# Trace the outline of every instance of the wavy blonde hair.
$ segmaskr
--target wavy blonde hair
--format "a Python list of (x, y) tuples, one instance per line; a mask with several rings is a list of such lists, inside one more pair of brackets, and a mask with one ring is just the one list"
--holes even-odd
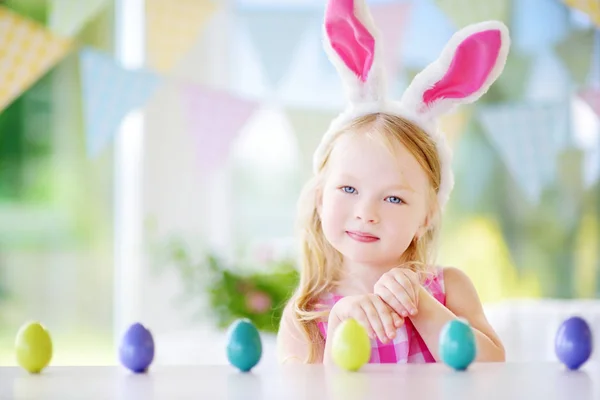
[(334, 289), (342, 277), (342, 256), (325, 238), (317, 208), (319, 198), (326, 175), (328, 161), (335, 143), (341, 136), (349, 134), (365, 134), (379, 142), (392, 152), (401, 143), (415, 158), (427, 175), (430, 186), (430, 211), (431, 218), (428, 231), (420, 238), (413, 240), (403, 255), (403, 265), (419, 273), (426, 273), (434, 258), (435, 243), (439, 230), (437, 195), (441, 179), (441, 167), (435, 144), (425, 132), (413, 123), (400, 117), (382, 113), (375, 113), (358, 118), (337, 132), (325, 154), (316, 174), (304, 187), (298, 202), (298, 212), (297, 227), (299, 231), (300, 281), (291, 303), (294, 316), (300, 324), (309, 343), (309, 353), (305, 363), (314, 363), (318, 358), (320, 349), (324, 342), (317, 325), (318, 321), (327, 317), (329, 311), (321, 307), (319, 300), (322, 296)]

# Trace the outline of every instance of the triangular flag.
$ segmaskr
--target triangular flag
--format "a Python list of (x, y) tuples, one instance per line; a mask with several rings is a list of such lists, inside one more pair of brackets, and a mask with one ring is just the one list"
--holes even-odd
[(386, 71), (391, 81), (395, 79), (400, 70), (400, 66), (399, 59), (403, 33), (410, 17), (411, 3), (384, 3), (382, 4), (375, 4), (371, 7), (371, 11), (375, 24), (381, 32), (381, 38), (384, 50), (383, 54)]
[(600, 88), (588, 88), (578, 92), (578, 96), (586, 102), (600, 119)]
[(296, 136), (302, 164), (301, 168), (306, 173), (312, 172), (313, 161), (313, 155), (333, 119), (337, 116), (336, 112), (323, 109), (316, 109), (288, 107), (285, 111), (286, 116)]
[(149, 66), (161, 72), (171, 71), (198, 40), (201, 32), (205, 24), (218, 8), (212, 0), (146, 0), (146, 44)]
[(488, 0), (484, 1), (478, 0), (436, 0), (436, 4), (444, 11), (453, 22), (457, 28), (461, 28), (467, 25), (488, 20), (498, 20), (506, 22), (509, 16), (510, 0)]
[(514, 51), (508, 58), (503, 72), (482, 99), (485, 103), (494, 102), (504, 102), (520, 100), (524, 98), (533, 65), (533, 61), (531, 56)]
[(454, 112), (441, 116), (439, 122), (440, 128), (446, 136), (451, 144), (455, 144), (464, 132), (472, 116), (472, 107), (462, 107)]
[(510, 26), (511, 32), (511, 51), (518, 50), (524, 53), (536, 53), (543, 52), (565, 38), (571, 29), (569, 14), (569, 10), (562, 4), (558, 1), (548, 0), (528, 0), (524, 1), (512, 1)]
[(482, 204), (482, 200), (489, 195), (488, 188), (493, 175), (495, 162), (494, 157), (490, 154), (491, 150), (489, 145), (486, 141), (481, 125), (475, 121), (472, 121), (464, 130), (464, 139), (455, 143), (455, 155), (453, 158), (453, 166), (456, 176), (456, 190), (453, 197), (461, 203), (464, 208), (472, 210), (477, 208), (478, 205)]
[(307, 30), (315, 14), (314, 10), (310, 9), (257, 8), (241, 9), (236, 12), (246, 27), (261, 61), (266, 77), (274, 89), (285, 75), (294, 56), (298, 45), (303, 35)]
[(65, 56), (71, 48), (71, 41), (53, 34), (42, 26), (0, 6), (0, 111), (6, 107)]
[(83, 1), (63, 0), (50, 0), (50, 9), (49, 28), (54, 32), (60, 35), (68, 37), (72, 37), (78, 34), (82, 28), (108, 4), (108, 0), (87, 0)]
[(233, 141), (257, 108), (257, 102), (238, 97), (228, 92), (194, 85), (181, 85), (182, 97), (185, 103), (184, 107), (187, 118), (189, 132), (197, 139), (199, 165), (205, 171), (211, 171), (223, 164), (229, 153)]
[(573, 31), (567, 38), (555, 47), (556, 52), (567, 67), (573, 79), (580, 84), (585, 84), (591, 69), (593, 49), (594, 49), (594, 30), (589, 29), (587, 30)]
[(401, 57), (403, 65), (411, 68), (420, 69), (435, 61), (439, 56), (449, 40), (456, 30), (449, 18), (440, 8), (436, 6), (433, 0), (421, 0), (412, 2), (411, 14), (404, 34), (402, 46)]
[(564, 0), (565, 4), (581, 11), (588, 15), (593, 22), (597, 27), (600, 27), (600, 1), (596, 0)]
[(79, 52), (83, 95), (84, 101), (84, 110), (88, 156), (97, 157), (111, 141), (125, 116), (132, 110), (142, 107), (153, 93), (161, 81), (161, 77), (148, 71), (140, 70), (125, 70), (120, 66), (109, 56), (93, 50), (85, 48)]
[(556, 158), (561, 148), (565, 148), (569, 133), (569, 107), (561, 103), (544, 104), (540, 103), (530, 104), (507, 104), (496, 106), (478, 106), (478, 117), (490, 141), (496, 149), (510, 173), (532, 203), (537, 203), (544, 189), (556, 176)]

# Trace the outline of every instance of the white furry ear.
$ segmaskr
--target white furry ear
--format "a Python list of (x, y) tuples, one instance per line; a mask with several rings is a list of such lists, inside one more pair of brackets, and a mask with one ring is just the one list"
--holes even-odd
[(327, 54), (342, 80), (346, 90), (348, 99), (352, 105), (360, 105), (376, 103), (382, 103), (386, 97), (386, 86), (381, 56), (379, 33), (367, 6), (364, 0), (329, 0), (326, 9), (324, 27), (324, 47)]
[(453, 110), (457, 105), (471, 103), (477, 100), (484, 94), (503, 71), (510, 45), (510, 39), (507, 27), (499, 21), (488, 21), (468, 26), (454, 34), (444, 49), (440, 57), (416, 76), (405, 92), (401, 100), (401, 106), (424, 120), (430, 120)]

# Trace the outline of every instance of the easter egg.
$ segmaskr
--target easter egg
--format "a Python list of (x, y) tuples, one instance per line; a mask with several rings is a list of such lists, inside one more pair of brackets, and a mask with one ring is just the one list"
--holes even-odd
[(456, 370), (466, 370), (476, 357), (476, 343), (474, 333), (468, 321), (461, 319), (456, 319), (449, 322), (445, 325), (440, 333), (439, 344), (439, 353), (443, 362)]
[(579, 317), (573, 317), (566, 320), (559, 326), (555, 339), (555, 352), (559, 360), (571, 370), (576, 370), (586, 362), (591, 355), (593, 348), (593, 341), (591, 329), (585, 320)]
[(151, 332), (139, 323), (135, 323), (127, 330), (122, 339), (119, 349), (119, 357), (121, 364), (133, 372), (140, 373), (147, 371), (154, 358), (155, 347), (153, 338)]
[(355, 319), (347, 319), (340, 324), (335, 331), (332, 340), (332, 360), (341, 368), (350, 371), (356, 371), (369, 361), (371, 354), (371, 343), (365, 328), (360, 325)]
[(38, 322), (31, 322), (23, 325), (19, 330), (16, 337), (15, 346), (17, 362), (22, 367), (29, 372), (34, 373), (39, 373), (48, 365), (52, 357), (53, 349), (51, 338), (49, 333), (45, 327)]
[(257, 365), (261, 358), (262, 354), (262, 344), (260, 335), (258, 330), (250, 320), (246, 319), (237, 319), (230, 327), (228, 333), (226, 350), (228, 359), (231, 364), (243, 372), (248, 372)]

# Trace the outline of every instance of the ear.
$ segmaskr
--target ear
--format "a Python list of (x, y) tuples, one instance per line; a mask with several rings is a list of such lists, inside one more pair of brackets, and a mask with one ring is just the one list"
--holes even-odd
[(436, 118), (445, 113), (452, 111), (457, 105), (472, 103), (485, 94), (491, 85), (501, 73), (506, 62), (510, 45), (510, 39), (507, 27), (503, 23), (496, 21), (489, 21), (465, 27), (454, 35), (444, 49), (439, 59), (431, 64), (415, 77), (402, 97), (401, 104), (418, 116), (428, 119)]
[(385, 100), (385, 90), (384, 73), (382, 67), (379, 34), (368, 8), (364, 0), (329, 0), (326, 7), (324, 26), (324, 48), (330, 60), (338, 72), (346, 89), (350, 103), (373, 103)]

